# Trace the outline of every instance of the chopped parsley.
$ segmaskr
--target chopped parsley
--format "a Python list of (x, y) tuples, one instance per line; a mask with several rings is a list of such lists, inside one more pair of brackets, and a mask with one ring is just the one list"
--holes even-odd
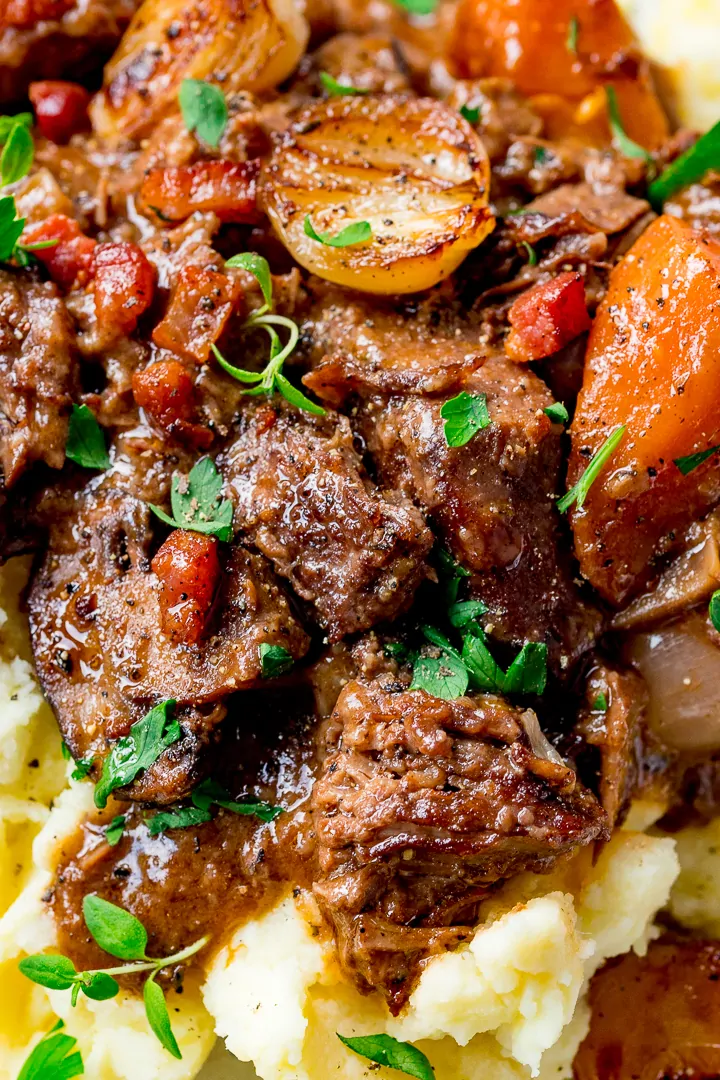
[(178, 96), (179, 103), (184, 123), (189, 132), (194, 132), (199, 139), (211, 147), (217, 148), (227, 125), (228, 113), (225, 97), (217, 85), (203, 81), (189, 78), (183, 80)]
[(594, 711), (607, 712), (608, 708), (608, 702), (606, 694), (602, 692), (597, 695), (592, 704), (592, 708)]
[(474, 600), (455, 602), (448, 609), (448, 618), (451, 625), (461, 631), (470, 631), (476, 627), (480, 618), (489, 611), (485, 602)]
[(692, 146), (665, 169), (649, 186), (648, 197), (654, 209), (660, 213), (666, 200), (679, 189), (686, 187), (702, 177), (708, 170), (720, 168), (720, 120)]
[(460, 564), (456, 562), (451, 553), (441, 545), (437, 550), (438, 573), (443, 591), (445, 601), (448, 606), (453, 605), (457, 599), (460, 584), (463, 579), (470, 577), (470, 572)]
[(720, 590), (716, 590), (713, 594), (710, 600), (709, 607), (709, 616), (713, 626), (716, 631), (720, 632)]
[(460, 655), (442, 635), (431, 627), (424, 627), (423, 632), (428, 641), (440, 651), (440, 656), (420, 655), (414, 661), (411, 690), (423, 690), (432, 696), (446, 700), (452, 700), (464, 695), (467, 689), (469, 679), (467, 669)]
[(577, 483), (557, 502), (558, 510), (562, 513), (566, 512), (576, 502), (578, 510), (582, 508), (592, 485), (609, 461), (625, 434), (626, 426), (621, 424), (611, 434), (593, 457)]
[(66, 457), (82, 467), (104, 471), (110, 467), (110, 461), (103, 432), (95, 416), (88, 406), (73, 404), (69, 422), (68, 433), (65, 451)]
[(569, 414), (565, 405), (557, 402), (547, 407), (543, 410), (553, 423), (566, 424), (569, 420)]
[(169, 699), (158, 704), (139, 721), (132, 725), (129, 734), (119, 739), (113, 746), (104, 762), (101, 777), (95, 789), (95, 805), (103, 810), (111, 792), (132, 782), (138, 774), (153, 765), (167, 747), (178, 741), (182, 734), (178, 721), (172, 718), (176, 701)]
[(531, 245), (526, 241), (521, 241), (521, 246), (525, 249), (527, 256), (527, 265), (534, 267), (537, 265), (538, 261), (537, 253), (532, 245)]
[(570, 53), (576, 56), (578, 55), (578, 41), (580, 25), (577, 16), (572, 16), (568, 25), (568, 32), (566, 42), (567, 48)]
[(409, 14), (420, 15), (429, 15), (435, 12), (440, 0), (394, 0), (398, 5), (406, 10)]
[(487, 399), (485, 394), (471, 394), (466, 391), (462, 391), (455, 397), (445, 402), (440, 409), (440, 415), (444, 422), (444, 434), (448, 447), (461, 447), (471, 440), (479, 431), (489, 426), (491, 422), (487, 407)]
[(221, 541), (228, 542), (232, 537), (233, 504), (228, 500), (221, 500), (222, 479), (212, 459), (204, 456), (196, 463), (187, 477), (182, 479), (176, 474), (172, 477), (171, 496), (172, 517), (167, 515), (160, 507), (150, 504), (153, 511), (162, 521), (173, 527), (215, 536)]
[(471, 124), (476, 124), (479, 120), (481, 112), (481, 108), (479, 106), (475, 107), (471, 107), (467, 105), (461, 106), (459, 111), (462, 117)]
[(325, 91), (331, 96), (346, 96), (365, 95), (371, 92), (367, 89), (359, 88), (351, 85), (338, 82), (334, 77), (327, 72), (321, 71), (319, 74), (319, 79)]
[(71, 773), (71, 777), (73, 780), (80, 781), (86, 778), (91, 772), (94, 762), (94, 757), (90, 756), (85, 758), (79, 759), (75, 762), (75, 767)]
[(337, 1032), (337, 1036), (344, 1045), (357, 1054), (375, 1063), (398, 1071), (419, 1080), (435, 1080), (435, 1073), (426, 1055), (409, 1042), (402, 1042), (387, 1034), (381, 1034), (353, 1037), (344, 1037)]
[(114, 817), (105, 829), (105, 839), (110, 846), (116, 846), (122, 837), (126, 820), (123, 814)]
[(687, 456), (674, 459), (674, 463), (683, 475), (688, 475), (711, 457), (720, 451), (720, 444), (702, 451)]
[(621, 153), (627, 157), (640, 159), (653, 163), (653, 157), (647, 150), (632, 140), (626, 133), (624, 129), (617, 99), (617, 93), (613, 86), (609, 85), (605, 87), (609, 123), (613, 138)]
[(280, 676), (288, 672), (294, 666), (294, 659), (288, 650), (282, 646), (266, 643), (262, 643), (259, 647), (259, 654), (261, 665), (262, 678), (268, 679)]
[(326, 232), (319, 232), (314, 228), (310, 216), (306, 215), (303, 226), (305, 235), (317, 242), (333, 248), (344, 248), (365, 242), (372, 237), (372, 229), (368, 221), (357, 222), (345, 227), (334, 237)]
[[(173, 1034), (165, 998), (155, 979), (161, 969), (183, 963), (207, 945), (208, 938), (204, 937), (185, 949), (165, 958), (148, 958), (147, 953), (148, 935), (142, 923), (131, 913), (94, 894), (88, 894), (83, 899), (83, 917), (91, 936), (102, 950), (125, 963), (114, 968), (78, 972), (70, 959), (60, 954), (38, 954), (25, 957), (19, 964), (20, 972), (32, 981), (49, 989), (71, 991), (71, 1005), (75, 1006), (80, 993), (95, 1001), (107, 1000), (117, 996), (120, 988), (115, 975), (148, 974), (143, 993), (148, 1024), (166, 1050), (179, 1060), (182, 1056)], [(61, 1060), (76, 1043), (74, 1039), (64, 1043), (57, 1043), (51, 1053), (39, 1054), (32, 1070), (26, 1071), (33, 1055), (19, 1076), (26, 1080), (68, 1080), (83, 1073), (82, 1061), (74, 1063), (76, 1071), (67, 1071), (68, 1060)], [(62, 1065), (63, 1069), (51, 1073), (48, 1067)], [(46, 1038), (48, 1043), (58, 1029), (57, 1025)]]
[(156, 814), (149, 820), (148, 829), (151, 835), (155, 836), (170, 829), (193, 827), (211, 820), (213, 815), (208, 811), (194, 806), (170, 811), (162, 811)]

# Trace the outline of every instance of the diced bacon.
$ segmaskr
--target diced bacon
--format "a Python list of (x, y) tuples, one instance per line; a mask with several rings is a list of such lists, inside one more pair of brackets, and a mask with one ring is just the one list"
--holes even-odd
[(169, 433), (190, 442), (198, 448), (207, 449), (212, 442), (213, 436), (209, 428), (193, 422), (195, 410), (194, 383), (189, 373), (179, 361), (168, 360), (157, 362), (133, 374), (132, 384), (134, 397), (137, 405), (146, 410), (154, 421)]
[(142, 184), (140, 199), (144, 209), (153, 213), (163, 221), (183, 221), (196, 211), (213, 212), (224, 222), (255, 223), (260, 217), (256, 201), (258, 162), (235, 163), (224, 160), (200, 161), (194, 165), (151, 169)]
[(178, 275), (178, 283), (164, 319), (158, 324), (153, 333), (153, 341), (158, 346), (202, 363), (208, 360), (211, 345), (218, 340), (230, 316), (237, 307), (242, 295), (242, 288), (238, 282), (226, 275), (214, 270), (190, 265), (183, 268)]
[(11, 27), (19, 29), (27, 29), (42, 21), (59, 19), (73, 6), (74, 0), (8, 0), (1, 6), (5, 9), (0, 12), (0, 30), (6, 27)]
[(174, 530), (168, 537), (152, 560), (151, 566), (161, 583), (160, 602), (163, 631), (176, 642), (195, 644), (201, 639), (220, 577), (220, 568), (217, 539), (186, 530)]
[(104, 337), (132, 333), (140, 316), (146, 311), (152, 301), (155, 282), (155, 270), (140, 247), (133, 243), (120, 242), (99, 244), (96, 249), (94, 260), (94, 286), (96, 320), (98, 328)]
[(586, 308), (583, 277), (576, 272), (565, 272), (550, 281), (536, 285), (525, 292), (511, 306), (508, 317), (512, 328), (505, 342), (505, 351), (512, 360), (522, 362), (537, 360), (553, 354), (590, 328), (591, 321)]
[(84, 287), (92, 276), (94, 265), (94, 256), (97, 242), (84, 234), (76, 220), (61, 214), (53, 214), (42, 222), (30, 228), (23, 234), (22, 243), (26, 245), (56, 240), (56, 244), (50, 247), (35, 249), (33, 253), (38, 260), (46, 266), (53, 281), (65, 291), (69, 291), (74, 287)]
[(34, 108), (39, 128), (43, 136), (57, 144), (66, 144), (71, 136), (87, 129), (89, 125), (88, 110), (91, 95), (83, 87), (75, 83), (60, 81), (42, 81), (29, 84), (29, 96)]

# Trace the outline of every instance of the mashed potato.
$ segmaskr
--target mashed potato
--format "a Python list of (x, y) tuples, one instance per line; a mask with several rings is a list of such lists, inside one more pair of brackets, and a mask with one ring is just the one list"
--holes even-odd
[[(82, 997), (73, 1011), (67, 993), (45, 991), (18, 973), (17, 960), (25, 953), (53, 947), (56, 932), (41, 897), (50, 883), (62, 839), (72, 834), (92, 805), (91, 784), (70, 782), (54, 717), (40, 695), (30, 664), (26, 627), (18, 611), (18, 597), (27, 569), (17, 561), (0, 571), (0, 828), (3, 839), (0, 858), (0, 1079), (14, 1080), (30, 1048), (60, 1015), (76, 1037), (90, 1080), (189, 1080), (198, 1074), (219, 1033), (236, 1059), (218, 1056), (202, 1076), (218, 1080), (246, 1080), (254, 1072), (234, 1059), (253, 1061), (264, 1080), (311, 1080), (332, 1076), (355, 1080), (368, 1075), (368, 1063), (344, 1049), (334, 1032), (348, 1035), (384, 1031), (419, 1044), (444, 1080), (487, 1074), (495, 1080), (527, 1080), (532, 1074), (556, 1080), (566, 1074), (588, 1022), (583, 996), (588, 977), (605, 958), (632, 948), (644, 950), (656, 911), (665, 904), (678, 869), (673, 839), (626, 832), (617, 835), (594, 866), (586, 851), (548, 877), (523, 874), (485, 904), (483, 925), (464, 949), (435, 959), (426, 968), (403, 1016), (394, 1020), (379, 1000), (363, 997), (343, 981), (333, 955), (319, 933), (317, 912), (298, 908), (290, 898), (263, 917), (241, 928), (213, 960), (203, 988), (189, 978), (182, 998), (170, 994), (169, 1003), (183, 1061), (172, 1060), (148, 1030), (141, 1002), (127, 994), (100, 1004)], [(374, 1068), (377, 1080), (398, 1075)]]

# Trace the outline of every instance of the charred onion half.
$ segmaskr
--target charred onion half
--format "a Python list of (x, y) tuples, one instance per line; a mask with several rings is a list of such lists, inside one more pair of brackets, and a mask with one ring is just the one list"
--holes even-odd
[[(303, 111), (275, 150), (261, 177), (261, 200), (282, 242), (300, 264), (326, 280), (372, 293), (409, 293), (429, 288), (454, 271), (471, 249), (476, 248), (494, 227), (494, 219), (488, 205), (489, 163), (483, 144), (471, 127), (457, 112), (434, 100), (389, 95), (345, 98), (318, 103)], [(331, 246), (305, 232), (308, 217), (316, 233), (336, 237), (349, 226), (366, 222), (371, 228), (367, 239), (344, 246)]]

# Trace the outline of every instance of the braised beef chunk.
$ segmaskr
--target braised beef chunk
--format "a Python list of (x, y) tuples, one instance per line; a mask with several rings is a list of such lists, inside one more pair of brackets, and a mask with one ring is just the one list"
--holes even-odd
[(558, 486), (561, 466), (560, 434), (543, 411), (553, 400), (540, 378), (501, 356), (494, 356), (462, 386), (466, 393), (486, 396), (490, 423), (461, 447), (448, 447), (441, 410), (445, 400), (452, 396), (375, 398), (361, 405), (357, 422), (383, 483), (414, 499), (429, 515), (440, 536), (458, 562), (470, 572), (471, 594), (488, 604), (494, 635), (518, 644), (528, 641), (546, 642), (556, 670), (563, 670), (592, 643), (600, 624), (598, 613), (580, 597), (553, 499)]
[(235, 523), (244, 538), (260, 550), (303, 600), (313, 602), (318, 619), (332, 640), (394, 618), (410, 606), (416, 588), (429, 572), (425, 558), (433, 542), (420, 512), (400, 496), (380, 491), (364, 473), (346, 417), (331, 414), (315, 418), (279, 402), (247, 408), (241, 416), (236, 439), (220, 461), (235, 508)]
[(77, 373), (72, 327), (55, 287), (48, 283), (42, 283), (26, 272), (0, 271), (0, 460), (6, 488), (14, 485), (25, 470), (35, 462), (43, 462), (57, 470), (64, 464), (69, 415), (73, 397), (77, 389)]
[(477, 904), (493, 884), (522, 870), (547, 871), (563, 855), (608, 834), (606, 816), (598, 803), (554, 753), (539, 757), (533, 752), (528, 731), (536, 718), (492, 696), (443, 701), (420, 691), (406, 691), (385, 676), (371, 682), (349, 682), (339, 699), (328, 728), (328, 752), (313, 798), (320, 867), (325, 877), (314, 886), (318, 901), (334, 929), (344, 967), (361, 990), (379, 989), (395, 1012), (407, 999), (419, 958), (470, 935)]
[[(163, 615), (163, 584), (151, 568), (152, 531), (148, 506), (118, 490), (102, 489), (77, 496), (73, 516), (61, 519), (50, 535), (47, 555), (34, 580), (29, 599), (31, 630), (36, 665), (45, 691), (57, 715), (63, 735), (76, 758), (105, 754), (109, 744), (124, 734), (155, 702), (173, 698), (187, 714), (186, 726), (194, 733), (193, 755), (224, 713), (216, 705), (232, 692), (257, 682), (262, 676), (261, 644), (281, 646), (297, 659), (308, 649), (308, 639), (293, 615), (286, 596), (263, 557), (238, 545), (222, 545), (219, 584), (210, 604), (202, 642), (179, 639)], [(163, 755), (172, 786), (165, 788), (159, 779), (150, 793), (143, 782), (130, 794), (167, 801), (178, 797), (171, 762), (191, 749), (178, 744)]]

